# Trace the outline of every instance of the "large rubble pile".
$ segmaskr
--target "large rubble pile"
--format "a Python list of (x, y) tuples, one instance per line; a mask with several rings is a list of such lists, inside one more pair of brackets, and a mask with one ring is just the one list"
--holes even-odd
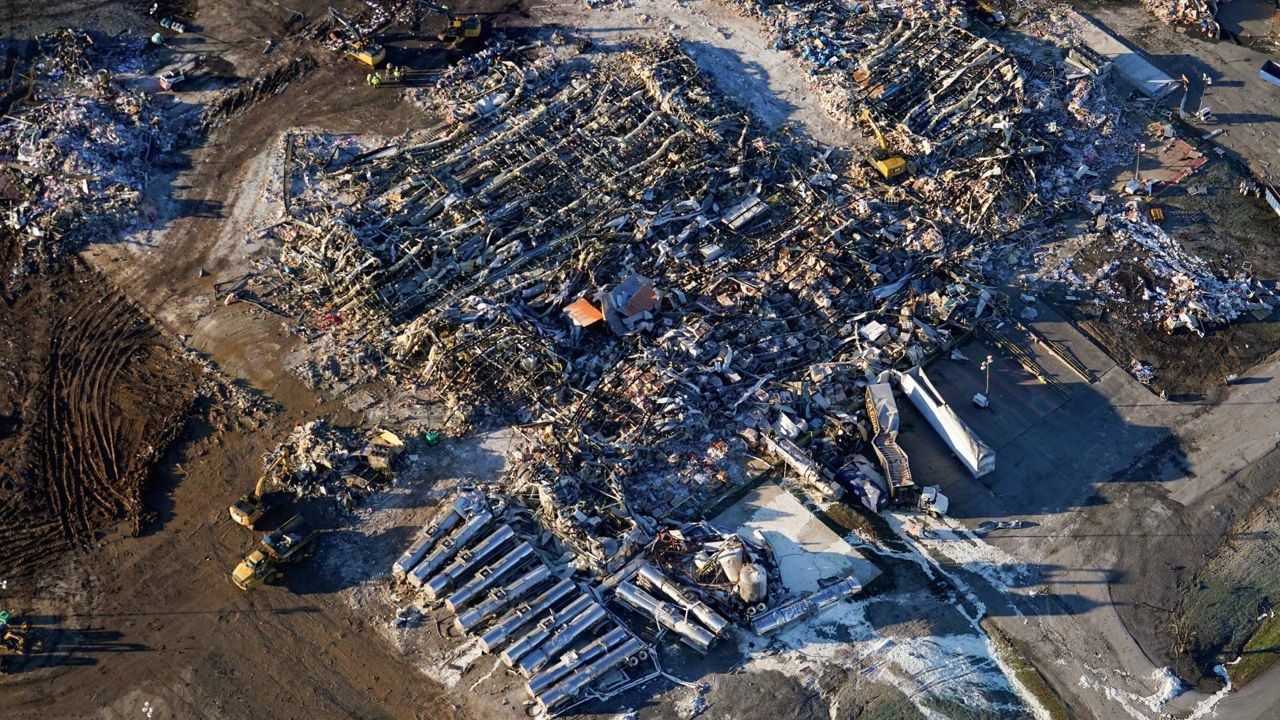
[(383, 353), (398, 376), (430, 388), (454, 407), (454, 420), (474, 422), (497, 410), (539, 424), (532, 443), (514, 458), (507, 485), (527, 498), (551, 530), (578, 549), (584, 569), (609, 571), (655, 534), (658, 520), (690, 521), (707, 502), (742, 485), (748, 455), (769, 456), (822, 496), (840, 496), (840, 481), (874, 475), (863, 389), (881, 370), (913, 366), (949, 345), (996, 304), (965, 264), (973, 251), (971, 235), (927, 218), (909, 194), (866, 178), (860, 189), (845, 181), (862, 164), (836, 158), (798, 141), (764, 135), (743, 112), (719, 99), (673, 42), (656, 42), (598, 61), (506, 57), (469, 79), (441, 90), (453, 118), (426, 134), (381, 148), (327, 148), (319, 139), (297, 142), (284, 188), (302, 188), (288, 199), (292, 219), (278, 228), (279, 254), (261, 273), (279, 282), (272, 295), (308, 318), (324, 317), (328, 331), (366, 339)]
[[(933, 222), (959, 225), (969, 232), (1034, 249), (1056, 233), (1053, 220), (1072, 214), (1102, 215), (1093, 249), (1115, 259), (1085, 279), (1065, 265), (1049, 265), (1042, 273), (1066, 284), (1070, 293), (1089, 294), (1099, 303), (1129, 296), (1107, 279), (1118, 270), (1150, 278), (1141, 298), (1151, 303), (1146, 320), (1166, 330), (1198, 332), (1239, 319), (1245, 312), (1266, 313), (1272, 308), (1271, 292), (1246, 272), (1222, 270), (1188, 252), (1162, 230), (1116, 200), (1097, 202), (1094, 190), (1099, 173), (1121, 163), (1141, 138), (1137, 128), (1121, 131), (1120, 110), (1096, 75), (1065, 62), (1045, 63), (1044, 49), (1018, 56), (949, 22), (961, 22), (938, 11), (923, 12), (915, 6), (850, 6), (832, 1), (792, 6), (734, 0), (743, 11), (757, 16), (774, 33), (778, 47), (791, 49), (809, 70), (812, 83), (833, 119), (851, 128), (865, 121), (864, 111), (886, 132), (891, 151), (912, 160), (912, 176), (902, 183), (923, 205), (939, 208)], [(1026, 30), (1060, 56), (1069, 48), (1081, 53), (1077, 15), (1049, 6), (1031, 13)]]
[(1216, 19), (1218, 4), (1217, 0), (1142, 0), (1142, 4), (1159, 19), (1171, 24), (1183, 24), (1197, 27), (1208, 36), (1218, 38), (1221, 29)]
[(365, 436), (349, 428), (336, 426), (319, 419), (298, 424), (288, 437), (262, 459), (264, 473), (270, 475), (282, 489), (296, 496), (330, 497), (339, 501), (344, 507), (351, 508), (377, 484), (391, 478), (391, 464), (405, 446), (398, 436), (385, 430), (376, 430)]
[(938, 220), (959, 224), (975, 234), (997, 236), (1034, 225), (1085, 202), (1090, 177), (1098, 169), (1118, 162), (1112, 131), (1119, 113), (1095, 87), (1098, 79), (1062, 66), (1026, 60), (964, 29), (956, 7), (921, 4), (867, 6), (828, 1), (798, 5), (778, 5), (749, 0), (733, 0), (740, 11), (758, 18), (774, 35), (778, 49), (790, 49), (808, 70), (811, 84), (833, 119), (847, 128), (869, 127), (864, 112), (883, 130), (892, 153), (906, 158), (913, 167), (905, 186), (927, 206), (937, 208)]
[(1225, 271), (1220, 263), (1211, 263), (1191, 253), (1140, 212), (1137, 201), (1120, 206), (1114, 201), (1100, 204), (1094, 231), (1083, 236), (1081, 253), (1059, 262), (1046, 262), (1032, 275), (1036, 280), (1100, 305), (1134, 305), (1132, 314), (1145, 326), (1155, 326), (1168, 332), (1189, 331), (1203, 337), (1208, 329), (1232, 323), (1249, 314), (1262, 319), (1270, 315), (1277, 301), (1273, 289), (1245, 270)]
[(10, 192), (4, 199), (4, 221), (18, 244), (15, 255), (24, 265), (42, 265), (95, 239), (115, 238), (136, 221), (148, 172), (148, 159), (171, 151), (175, 139), (147, 94), (116, 81), (117, 76), (140, 73), (143, 40), (96, 43), (82, 31), (64, 30), (38, 38), (39, 54), (33, 65), (32, 95), (0, 123), (0, 152), (10, 157)]

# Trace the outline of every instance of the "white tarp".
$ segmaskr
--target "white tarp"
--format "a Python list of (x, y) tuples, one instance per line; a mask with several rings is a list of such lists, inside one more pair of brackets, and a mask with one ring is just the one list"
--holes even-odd
[(956, 414), (929, 380), (921, 367), (917, 366), (904, 373), (897, 373), (904, 392), (975, 478), (993, 471), (995, 467), (995, 452), (980, 439)]

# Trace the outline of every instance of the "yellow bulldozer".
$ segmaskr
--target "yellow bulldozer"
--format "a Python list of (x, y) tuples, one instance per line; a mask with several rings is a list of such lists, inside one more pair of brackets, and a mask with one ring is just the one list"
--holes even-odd
[(874, 133), (878, 147), (878, 154), (871, 158), (871, 163), (885, 179), (892, 179), (904, 175), (908, 170), (907, 162), (903, 157), (891, 154), (886, 139), (868, 109), (864, 108), (860, 116), (860, 120), (866, 123)]

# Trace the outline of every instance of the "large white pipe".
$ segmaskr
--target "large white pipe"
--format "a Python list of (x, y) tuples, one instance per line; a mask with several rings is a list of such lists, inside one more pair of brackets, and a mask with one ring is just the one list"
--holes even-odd
[(421, 530), (418, 540), (392, 565), (392, 574), (395, 579), (403, 580), (409, 571), (420, 562), (437, 542), (450, 531), (462, 523), (463, 515), (455, 506), (449, 506), (443, 514)]
[(691, 645), (703, 651), (709, 648), (715, 638), (708, 630), (687, 620), (683, 612), (673, 605), (660, 601), (628, 582), (619, 583), (615, 592), (616, 596), (637, 609), (652, 616), (661, 625), (677, 633)]
[(423, 561), (411, 570), (406, 578), (410, 585), (421, 587), (429, 576), (433, 575), (461, 549), (467, 546), (470, 542), (493, 518), (489, 512), (481, 511), (465, 523), (454, 536), (443, 539), (427, 559)]
[(573, 699), (590, 683), (625, 662), (628, 658), (644, 649), (644, 645), (637, 638), (631, 638), (585, 668), (573, 673), (561, 683), (557, 684), (535, 699), (544, 711), (549, 713)]
[(450, 611), (456, 613), (479, 598), (481, 594), (503, 577), (512, 572), (534, 555), (532, 547), (523, 541), (493, 565), (478, 569), (476, 576), (466, 583), (446, 599), (445, 603)]
[(540, 563), (509, 585), (494, 590), (488, 599), (455, 618), (455, 626), (462, 632), (468, 632), (502, 609), (521, 598), (552, 577), (550, 571)]
[(656, 589), (664, 593), (685, 609), (691, 612), (717, 636), (722, 634), (729, 623), (721, 616), (703, 602), (689, 597), (680, 586), (656, 569), (647, 563), (641, 566), (638, 573), (639, 577)]
[(570, 579), (563, 579), (550, 589), (530, 602), (516, 608), (493, 627), (481, 636), (480, 645), (486, 653), (492, 652), (507, 641), (519, 630), (578, 590), (577, 586)]
[(593, 603), (561, 627), (555, 634), (529, 653), (517, 663), (516, 669), (528, 677), (565, 651), (581, 636), (589, 630), (602, 622), (607, 616), (604, 608), (595, 603)]
[(460, 582), (485, 560), (496, 552), (508, 541), (514, 537), (514, 532), (510, 526), (504, 525), (479, 543), (473, 548), (460, 551), (458, 556), (450, 566), (426, 582), (422, 590), (429, 600), (434, 601), (440, 598), (443, 593)]
[(753, 630), (760, 635), (766, 635), (776, 631), (790, 623), (817, 613), (824, 608), (840, 600), (853, 595), (860, 591), (863, 586), (854, 578), (847, 578), (817, 592), (810, 596), (779, 607), (755, 617), (752, 623)]
[(624, 641), (629, 635), (623, 628), (615, 626), (602, 637), (595, 640), (576, 651), (565, 654), (559, 662), (531, 677), (525, 686), (530, 695), (536, 696), (542, 693), (574, 670), (605, 654), (609, 650)]
[(522, 657), (546, 640), (560, 626), (590, 606), (593, 602), (591, 596), (584, 593), (563, 609), (553, 613), (525, 633), (500, 654), (501, 659), (509, 667), (515, 667), (515, 663)]

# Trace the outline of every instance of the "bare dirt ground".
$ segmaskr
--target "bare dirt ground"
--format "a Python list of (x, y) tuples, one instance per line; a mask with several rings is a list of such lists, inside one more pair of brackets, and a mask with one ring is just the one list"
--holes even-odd
[(46, 569), (67, 551), (94, 541), (122, 523), (127, 534), (138, 535), (145, 521), (141, 490), (152, 463), (182, 427), (196, 389), (188, 365), (134, 306), (97, 274), (76, 260), (50, 275), (33, 278), (21, 288), (8, 288), (0, 307), (0, 332), (5, 348), (0, 354), (0, 407), (4, 408), (0, 444), (0, 566), (14, 591)]
[[(402, 132), (423, 118), (422, 111), (399, 101), (398, 93), (369, 89), (358, 65), (285, 36), (292, 14), (280, 4), (201, 3), (176, 7), (193, 31), (183, 49), (229, 57), (218, 82), (255, 77), (304, 54), (315, 54), (317, 69), (218, 128), (202, 146), (167, 158), (152, 182), (153, 228), (124, 242), (90, 248), (85, 255), (162, 327), (280, 409), (264, 421), (238, 417), (234, 408), (200, 408), (185, 425), (185, 434), (159, 464), (142, 497), (155, 514), (139, 539), (100, 534), (63, 543), (61, 524), (49, 527), (62, 552), (21, 584), (5, 558), (0, 602), (30, 622), (47, 652), (14, 663), (2, 680), (7, 717), (331, 717), (450, 718), (456, 713), (433, 685), (402, 660), (335, 596), (335, 586), (287, 581), (285, 586), (246, 596), (227, 582), (227, 572), (255, 540), (226, 518), (226, 506), (257, 478), (261, 455), (296, 423), (322, 416), (351, 419), (342, 403), (326, 404), (289, 373), (285, 360), (294, 342), (279, 318), (247, 304), (224, 305), (217, 284), (240, 275), (254, 227), (262, 165), (251, 162), (273, 146), (283, 128), (316, 122), (340, 132)], [(86, 380), (73, 374), (81, 351), (101, 363), (136, 346), (145, 352), (152, 337), (135, 329), (134, 316), (84, 267), (61, 278), (62, 305), (32, 292), (0, 315), (6, 335), (2, 439), (6, 451), (36, 429), (17, 391), (46, 370), (13, 359), (55, 354), (68, 369), (47, 376), (73, 390), (102, 393), (71, 426), (62, 405), (55, 405), (53, 434), (78, 439), (78, 432), (113, 431), (124, 441), (153, 443), (141, 449), (121, 444), (120, 472), (136, 484), (169, 438), (157, 428), (134, 427), (151, 411), (183, 430), (185, 406), (176, 412), (165, 403), (169, 393), (189, 399), (191, 372), (180, 363), (150, 375), (109, 365)], [(109, 31), (150, 32), (153, 25), (133, 5), (65, 1), (38, 13), (24, 13), (25, 3), (6, 4), (9, 37), (22, 37), (79, 21)], [(14, 492), (27, 490), (8, 480), (0, 484), (4, 540), (15, 553), (32, 553), (28, 535), (14, 536), (37, 516), (28, 502), (20, 515), (9, 510)], [(103, 330), (92, 321), (108, 317), (125, 337), (105, 346), (114, 356), (81, 348)], [(325, 13), (325, 1), (289, 3), (313, 20)], [(87, 463), (94, 458), (73, 446), (48, 457)], [(201, 97), (178, 93), (171, 112), (188, 112)], [(94, 524), (113, 517), (82, 504)], [(77, 511), (66, 518), (73, 530), (83, 523)], [(262, 53), (267, 36), (278, 42), (271, 54)], [(67, 332), (65, 347), (50, 339), (56, 332)], [(339, 522), (318, 508), (316, 515), (332, 526)], [(49, 330), (31, 322), (44, 315), (51, 319)]]

